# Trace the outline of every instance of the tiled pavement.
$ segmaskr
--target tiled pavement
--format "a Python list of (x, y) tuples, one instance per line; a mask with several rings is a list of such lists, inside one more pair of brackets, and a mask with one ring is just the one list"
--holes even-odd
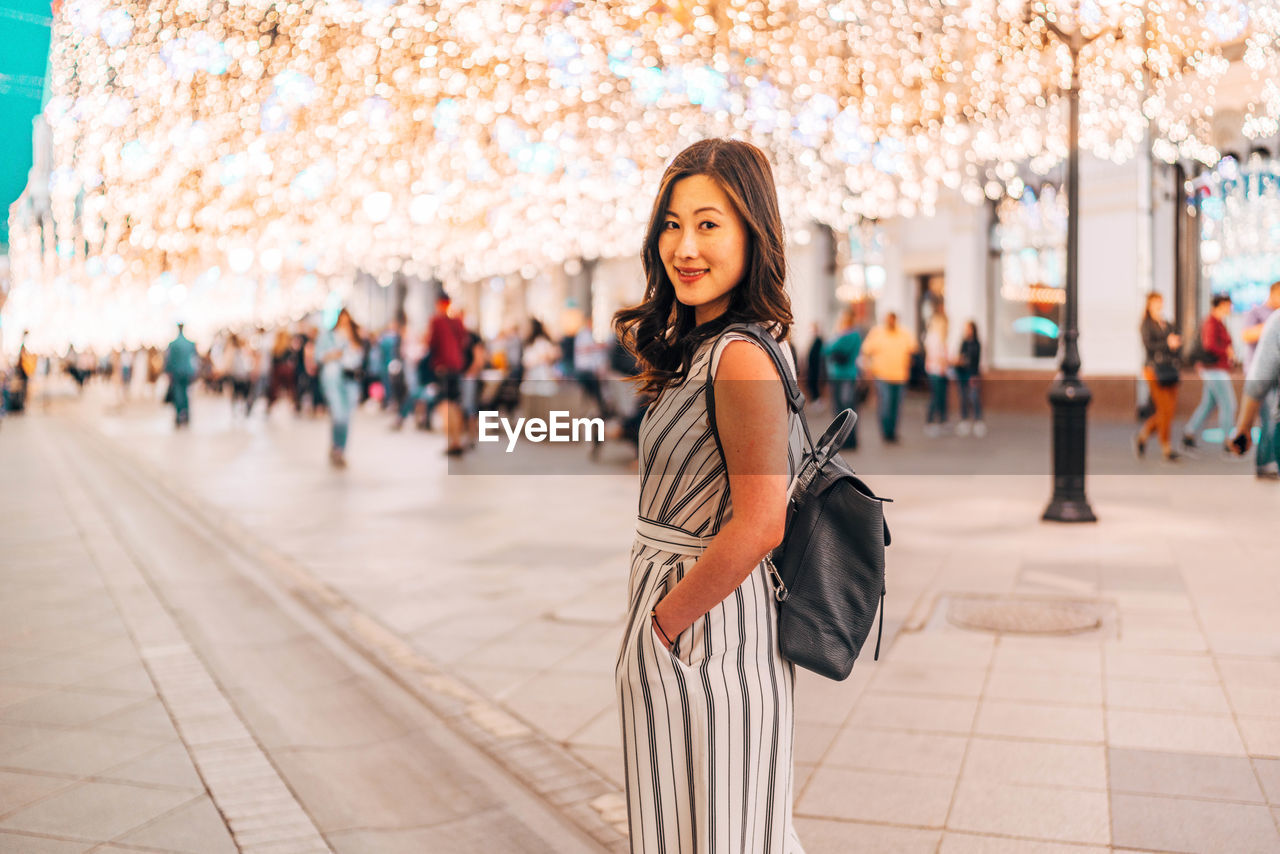
[[(797, 812), (807, 851), (1080, 852), (1110, 850), (1280, 852), (1280, 550), (1271, 534), (1280, 515), (1280, 490), (1246, 476), (1092, 477), (1089, 492), (1102, 521), (1095, 527), (1056, 527), (1036, 522), (1048, 486), (1046, 477), (905, 476), (876, 475), (877, 490), (895, 497), (884, 658), (859, 663), (848, 683), (835, 684), (801, 674), (797, 700)], [(497, 478), (446, 474), (434, 436), (387, 433), (382, 421), (366, 414), (356, 421), (349, 471), (336, 474), (323, 467), (324, 425), (276, 413), (269, 422), (227, 423), (220, 402), (201, 401), (192, 432), (173, 435), (163, 414), (145, 405), (88, 420), (125, 455), (316, 576), (411, 646), (617, 782), (621, 771), (611, 682), (634, 505), (634, 479), (618, 467), (613, 475)], [(997, 637), (951, 629), (939, 613), (939, 596), (960, 592), (1097, 597), (1116, 614), (1101, 634), (1053, 639)], [(985, 443), (1044, 444), (1044, 437), (1001, 431), (998, 420)], [(974, 453), (985, 446), (949, 438), (926, 453)]]
[[(358, 655), (348, 649), (198, 521), (120, 472), (68, 438), (61, 420), (32, 418), (7, 422), (0, 438), (0, 728), (0, 852), (125, 852), (281, 854), (404, 854), (513, 850), (583, 854), (605, 850), (563, 818), (556, 805), (535, 797)], [(600, 833), (615, 832), (597, 817)]]
[(141, 655), (42, 458), (14, 452), (12, 422), (0, 438), (0, 664), (0, 851), (9, 854), (66, 854), (144, 850), (200, 854), (233, 854), (238, 851), (143, 663)]

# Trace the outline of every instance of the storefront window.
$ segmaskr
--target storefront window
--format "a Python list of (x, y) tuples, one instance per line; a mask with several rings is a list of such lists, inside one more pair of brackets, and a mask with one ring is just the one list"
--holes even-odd
[(1044, 185), (1038, 193), (1030, 187), (1025, 188), (1020, 198), (1006, 197), (998, 204), (990, 242), (993, 307), (991, 335), (993, 359), (998, 366), (1009, 367), (1051, 365), (1057, 351), (1062, 308), (1065, 302), (1066, 229), (1067, 212), (1065, 200), (1053, 185)]
[(1223, 157), (1215, 168), (1192, 181), (1189, 186), (1199, 210), (1200, 232), (1201, 290), (1205, 303), (1211, 293), (1229, 293), (1237, 311), (1246, 310), (1264, 300), (1270, 283), (1280, 279), (1280, 160), (1255, 154), (1243, 166), (1233, 157)]
[(860, 316), (867, 321), (874, 317), (874, 303), (882, 292), (886, 281), (884, 229), (877, 220), (866, 219), (850, 229), (848, 241), (844, 248), (846, 256), (843, 260), (843, 274), (836, 290), (837, 300), (843, 304), (861, 306)]

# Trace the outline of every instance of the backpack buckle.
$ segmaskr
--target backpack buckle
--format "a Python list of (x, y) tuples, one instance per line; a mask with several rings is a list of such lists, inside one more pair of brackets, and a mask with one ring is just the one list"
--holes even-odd
[(775, 599), (779, 602), (784, 602), (788, 598), (789, 592), (781, 576), (773, 562), (770, 555), (765, 555), (764, 562), (773, 581)]

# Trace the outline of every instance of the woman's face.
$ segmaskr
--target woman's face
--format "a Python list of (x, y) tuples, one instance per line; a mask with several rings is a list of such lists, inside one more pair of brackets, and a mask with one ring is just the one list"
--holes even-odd
[(1148, 305), (1148, 313), (1152, 318), (1159, 319), (1162, 315), (1163, 301), (1162, 297), (1157, 296), (1152, 298)]
[(748, 232), (744, 222), (719, 184), (709, 176), (695, 175), (680, 180), (674, 186), (659, 237), (658, 248), (667, 275), (674, 287), (677, 299), (683, 304), (694, 308), (696, 323), (702, 324), (714, 319), (727, 309), (732, 291), (742, 279), (747, 263)]

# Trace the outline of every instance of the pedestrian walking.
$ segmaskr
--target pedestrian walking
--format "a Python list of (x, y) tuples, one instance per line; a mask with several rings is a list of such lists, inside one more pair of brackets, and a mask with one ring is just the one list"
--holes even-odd
[(872, 329), (862, 345), (862, 357), (876, 383), (878, 412), (883, 440), (892, 444), (898, 442), (898, 427), (903, 391), (910, 375), (911, 356), (919, 348), (912, 335), (900, 328), (896, 312), (888, 312), (883, 324)]
[[(309, 342), (309, 337), (305, 331), (297, 331), (292, 337), (290, 348), (290, 352), (293, 364), (294, 386), (291, 393), (295, 415), (300, 415), (303, 408), (303, 400), (310, 397), (312, 379), (308, 373), (307, 346)], [(310, 400), (311, 406), (314, 407), (314, 400)]]
[(926, 435), (935, 438), (939, 436), (948, 419), (948, 373), (951, 368), (948, 345), (949, 323), (943, 306), (940, 301), (936, 306), (927, 324), (924, 339), (924, 366), (928, 381), (930, 395), (925, 427)]
[(348, 440), (350, 419), (360, 395), (360, 373), (364, 358), (363, 341), (359, 328), (347, 309), (342, 308), (333, 327), (320, 333), (316, 346), (316, 358), (320, 365), (321, 383), (331, 422), (331, 438), (330, 461), (334, 467), (342, 468), (346, 466), (345, 452)]
[[(1263, 399), (1257, 413), (1261, 428), (1260, 438), (1255, 454), (1255, 473), (1259, 479), (1280, 479), (1278, 464), (1280, 451), (1273, 439), (1275, 422), (1272, 417), (1280, 408), (1280, 394), (1273, 389)], [(1245, 325), (1241, 335), (1242, 339), (1248, 346), (1248, 360), (1245, 367), (1247, 373), (1251, 368), (1258, 351), (1263, 328), (1268, 319), (1280, 309), (1280, 280), (1271, 284), (1266, 300), (1246, 313), (1244, 321)]]
[(485, 368), (488, 357), (484, 341), (477, 332), (467, 327), (464, 312), (458, 311), (457, 320), (464, 336), (463, 349), (463, 368), (459, 379), (460, 389), (459, 402), (464, 448), (473, 449), (478, 441), (478, 416), (480, 407), (481, 375)]
[(551, 402), (557, 391), (557, 369), (561, 359), (561, 349), (552, 341), (540, 319), (533, 318), (530, 323), (530, 330), (524, 341), (521, 353), (522, 369), (522, 379), (520, 385), (520, 410), (525, 417), (547, 418), (552, 407)]
[(429, 324), (427, 335), (428, 363), (435, 376), (446, 418), (446, 456), (460, 456), (463, 452), (463, 415), (461, 411), (461, 377), (466, 365), (466, 349), (470, 337), (459, 319), (449, 316), (451, 302), (449, 296), (441, 290), (436, 302), (436, 310)]
[(380, 405), (383, 410), (394, 408), (397, 413), (403, 400), (404, 388), (402, 369), (402, 343), (403, 321), (398, 317), (391, 321), (378, 337), (377, 344), (378, 375), (383, 387), (383, 395)]
[[(855, 326), (856, 319), (852, 308), (846, 308), (842, 313), (831, 343), (824, 348), (825, 370), (831, 395), (833, 415), (850, 408), (856, 413), (860, 405), (859, 395), (861, 378), (858, 362), (863, 344), (862, 334)], [(857, 450), (857, 425), (856, 421), (843, 446), (846, 450)]]
[(1139, 458), (1144, 457), (1146, 442), (1153, 434), (1157, 435), (1166, 461), (1173, 462), (1180, 459), (1171, 442), (1172, 424), (1176, 408), (1179, 377), (1178, 354), (1181, 344), (1181, 338), (1162, 314), (1163, 298), (1159, 293), (1151, 292), (1146, 299), (1146, 305), (1140, 325), (1140, 333), (1145, 352), (1144, 376), (1147, 381), (1154, 411), (1133, 439), (1135, 452)]
[[(806, 357), (806, 389), (811, 403), (822, 399), (824, 389), (824, 380), (830, 380), (825, 361), (825, 342), (819, 324), (815, 322), (811, 327), (811, 342)], [(835, 413), (842, 410), (838, 405), (833, 404)]]
[(178, 323), (176, 337), (168, 344), (165, 355), (164, 368), (169, 380), (169, 395), (175, 411), (175, 428), (189, 425), (189, 400), (188, 389), (196, 374), (196, 348), (193, 342), (185, 336), (183, 323)]
[(400, 377), (399, 382), (394, 382), (396, 394), (396, 416), (392, 424), (392, 430), (401, 430), (405, 420), (412, 412), (421, 394), (420, 368), (425, 368), (426, 347), (423, 334), (408, 334), (405, 325), (402, 321), (400, 325), (401, 338), (399, 371)]
[(595, 339), (592, 319), (587, 317), (575, 336), (574, 353), (575, 380), (596, 413), (602, 413), (607, 408), (603, 396), (601, 380), (607, 365), (607, 345)]
[[(1259, 336), (1246, 378), (1241, 413), (1227, 447), (1239, 454), (1247, 452), (1250, 442), (1250, 433), (1254, 421), (1264, 408), (1271, 407), (1272, 411), (1267, 413), (1259, 443), (1268, 442), (1272, 448), (1280, 446), (1280, 412), (1275, 411), (1277, 398), (1280, 394), (1280, 311), (1273, 311)], [(1280, 480), (1280, 473), (1260, 471), (1257, 475), (1259, 479), (1275, 482)]]
[(272, 364), (273, 337), (260, 325), (252, 338), (251, 351), (251, 391), (246, 406), (246, 417), (250, 414), (259, 399), (266, 399), (270, 384)]
[(965, 436), (971, 433), (980, 438), (986, 435), (986, 427), (984, 422), (981, 395), (981, 344), (975, 320), (968, 320), (955, 364), (957, 391), (960, 402), (961, 420), (957, 426), (957, 434)]
[(233, 418), (235, 413), (237, 402), (242, 403), (246, 416), (248, 415), (252, 385), (253, 355), (240, 337), (233, 332), (229, 337), (223, 352), (222, 374), (230, 380), (231, 394), (230, 398)]
[(147, 380), (150, 397), (154, 400), (158, 394), (157, 385), (158, 379), (164, 372), (164, 356), (155, 346), (147, 347), (146, 354)]
[(292, 398), (296, 392), (295, 377), (295, 355), (292, 348), (292, 337), (286, 329), (282, 328), (276, 331), (271, 353), (270, 377), (267, 395), (267, 409), (268, 415), (276, 401), (282, 398)]
[(1234, 359), (1232, 338), (1224, 322), (1231, 312), (1232, 302), (1230, 295), (1218, 294), (1212, 298), (1211, 312), (1202, 323), (1199, 335), (1201, 360), (1197, 367), (1202, 384), (1202, 392), (1199, 404), (1182, 432), (1182, 446), (1194, 450), (1202, 428), (1210, 413), (1216, 408), (1219, 428), (1228, 436), (1235, 423), (1235, 397), (1229, 370)]
[(126, 401), (129, 399), (133, 375), (134, 352), (126, 348), (120, 353), (121, 394), (122, 400)]
[[(776, 609), (764, 559), (783, 537), (790, 461), (801, 458), (800, 420), (789, 413), (779, 376), (769, 355), (748, 337), (723, 332), (730, 323), (753, 322), (785, 341), (792, 318), (784, 281), (786, 267), (782, 227), (771, 169), (762, 151), (741, 140), (708, 139), (684, 149), (666, 170), (645, 236), (642, 258), (647, 282), (644, 302), (615, 316), (616, 335), (639, 360), (641, 390), (655, 398), (643, 421), (640, 436), (640, 503), (629, 580), (629, 616), (615, 671), (623, 735), (630, 844), (633, 854), (803, 854), (792, 820), (794, 667), (779, 655)], [(706, 384), (712, 381), (722, 455), (708, 423)]]
[(9, 383), (7, 409), (12, 412), (21, 413), (25, 411), (28, 392), (32, 376), (35, 374), (35, 356), (27, 347), (28, 331), (24, 330), (21, 337), (18, 354), (14, 364), (13, 375)]

